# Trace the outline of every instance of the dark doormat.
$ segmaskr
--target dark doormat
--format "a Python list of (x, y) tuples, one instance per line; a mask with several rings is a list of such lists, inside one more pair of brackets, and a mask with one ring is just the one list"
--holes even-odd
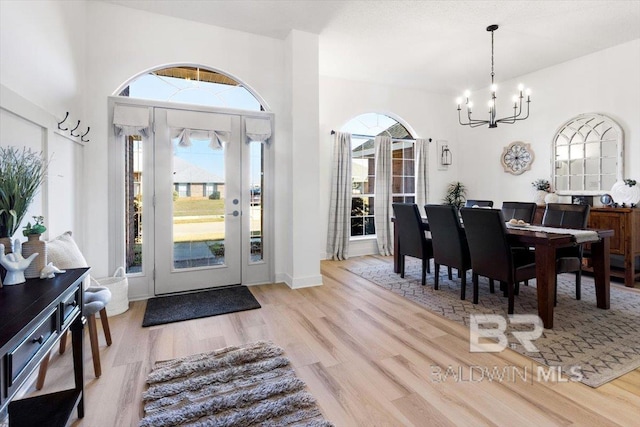
[(246, 286), (235, 286), (185, 294), (152, 298), (148, 300), (142, 326), (145, 327), (224, 314), (260, 308), (261, 306)]

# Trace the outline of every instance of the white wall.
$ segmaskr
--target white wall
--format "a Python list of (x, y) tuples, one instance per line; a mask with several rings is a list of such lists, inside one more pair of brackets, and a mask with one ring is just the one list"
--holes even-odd
[(69, 230), (74, 231), (74, 237), (82, 248), (83, 237), (82, 232), (81, 202), (82, 198), (82, 155), (83, 145), (75, 138), (69, 138), (65, 132), (58, 131), (57, 119), (46, 111), (3, 85), (0, 85), (0, 147), (12, 146), (28, 149), (36, 153), (42, 153), (48, 164), (46, 175), (42, 185), (37, 192), (13, 238), (23, 241), (22, 228), (29, 222), (33, 223), (33, 216), (44, 216), (44, 223), (47, 228), (43, 238), (51, 239)]
[(85, 80), (85, 36), (86, 23), (85, 10), (86, 2), (80, 1), (4, 1), (0, 1), (0, 25), (1, 29), (0, 48), (2, 55), (0, 63), (0, 83), (62, 120), (67, 110), (71, 113), (71, 118), (76, 120), (84, 118), (81, 114), (83, 89)]
[(289, 149), (290, 154), (285, 157), (291, 162), (289, 172), (291, 177), (284, 187), (291, 198), (287, 198), (289, 213), (291, 220), (286, 239), (289, 243), (288, 249), (291, 253), (292, 277), (285, 279), (292, 287), (297, 288), (322, 284), (322, 278), (320, 274), (319, 255), (316, 250), (321, 235), (319, 227), (315, 226), (319, 221), (319, 183), (317, 178), (319, 169), (318, 156), (319, 101), (318, 48), (318, 35), (293, 30), (286, 39), (287, 50), (286, 69), (287, 101), (290, 113), (291, 136)]
[[(495, 129), (458, 127), (459, 149), (462, 163), (459, 172), (459, 178), (468, 188), (468, 197), (493, 200), (498, 208), (504, 200), (532, 201), (534, 190), (530, 183), (539, 178), (551, 180), (551, 147), (553, 138), (559, 126), (569, 119), (582, 113), (595, 112), (607, 115), (617, 121), (623, 129), (625, 136), (624, 177), (640, 180), (640, 39), (630, 42), (523, 76), (514, 81), (498, 82), (498, 117), (508, 114), (510, 98), (520, 81), (532, 89), (531, 116), (526, 120), (512, 125), (504, 124)], [(521, 141), (530, 143), (535, 155), (531, 170), (516, 176), (504, 172), (500, 160), (503, 148), (513, 141)], [(484, 105), (489, 95), (488, 89), (471, 94), (476, 105)]]
[(275, 114), (275, 170), (276, 242), (275, 271), (278, 276), (295, 278), (289, 245), (285, 242), (291, 230), (290, 214), (281, 207), (291, 205), (292, 194), (278, 184), (287, 184), (290, 175), (291, 161), (288, 157), (291, 134), (290, 122), (285, 119), (292, 113), (287, 109), (284, 59), (286, 46), (283, 41), (149, 13), (93, 1), (87, 5), (88, 38), (87, 43), (87, 72), (86, 109), (96, 133), (87, 149), (86, 162), (87, 200), (92, 212), (87, 225), (95, 236), (95, 241), (88, 245), (86, 256), (97, 272), (104, 275), (108, 273), (106, 242), (111, 231), (106, 227), (109, 209), (106, 196), (109, 185), (107, 171), (107, 98), (130, 79), (146, 70), (165, 65), (184, 63), (197, 64), (217, 69), (238, 79), (257, 92)]
[[(329, 204), (329, 190), (331, 183), (331, 160), (333, 153), (333, 137), (330, 130), (338, 130), (351, 119), (363, 113), (374, 112), (385, 114), (406, 124), (417, 138), (434, 139), (430, 145), (429, 203), (440, 203), (444, 195), (447, 184), (457, 179), (460, 153), (456, 145), (456, 131), (454, 126), (457, 122), (453, 97), (416, 90), (320, 76), (320, 167), (319, 180), (320, 218), (321, 240), (319, 249), (322, 257), (326, 257), (326, 242)], [(448, 140), (453, 154), (453, 164), (446, 170), (438, 170), (437, 161), (439, 157), (436, 152), (436, 140)], [(364, 241), (352, 241), (349, 250), (350, 256), (377, 253), (377, 247), (374, 240), (369, 239)]]

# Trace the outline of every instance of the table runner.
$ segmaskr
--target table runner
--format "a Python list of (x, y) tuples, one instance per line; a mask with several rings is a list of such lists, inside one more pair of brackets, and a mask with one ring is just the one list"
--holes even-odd
[[(581, 243), (597, 241), (600, 239), (597, 232), (592, 230), (588, 230), (572, 229), (553, 227), (549, 227), (533, 225), (522, 228), (531, 231), (551, 233), (560, 234), (569, 234), (573, 235), (577, 243)], [(518, 226), (513, 228), (519, 228)]]

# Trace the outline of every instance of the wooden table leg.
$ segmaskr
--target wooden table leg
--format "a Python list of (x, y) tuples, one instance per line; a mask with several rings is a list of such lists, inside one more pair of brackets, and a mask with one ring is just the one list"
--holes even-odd
[(556, 269), (555, 254), (556, 252), (555, 247), (542, 244), (535, 245), (536, 281), (538, 305), (538, 314), (542, 321), (545, 329), (553, 329), (554, 298), (555, 290), (555, 281)]
[(593, 270), (596, 292), (597, 307), (603, 309), (610, 309), (610, 259), (609, 255), (610, 251), (610, 237), (604, 237), (598, 242), (592, 243), (591, 246)]
[(71, 331), (74, 372), (75, 388), (80, 391), (80, 399), (77, 406), (78, 418), (84, 418), (84, 386), (83, 355), (83, 341), (85, 317), (80, 313), (77, 318), (70, 327)]

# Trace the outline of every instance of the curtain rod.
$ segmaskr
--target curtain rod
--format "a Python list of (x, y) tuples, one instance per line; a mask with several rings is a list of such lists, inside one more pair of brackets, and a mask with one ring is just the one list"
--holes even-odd
[[(373, 139), (377, 136), (373, 135), (353, 134), (352, 135), (353, 137), (360, 138), (369, 138)], [(414, 142), (417, 140), (413, 139), (393, 138), (392, 139), (393, 142), (400, 142), (404, 141), (409, 142)], [(334, 130), (332, 130), (330, 135), (333, 135), (337, 132)], [(432, 143), (432, 141), (431, 137), (427, 140)]]

